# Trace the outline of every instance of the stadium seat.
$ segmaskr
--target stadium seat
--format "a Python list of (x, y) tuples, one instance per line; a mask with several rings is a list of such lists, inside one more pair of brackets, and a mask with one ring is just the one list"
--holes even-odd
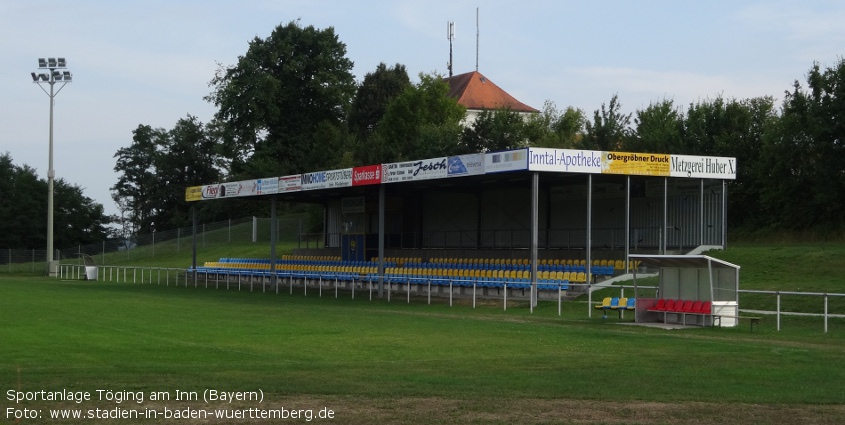
[(615, 306), (611, 305), (611, 309), (616, 310), (622, 309), (623, 310), (625, 309), (628, 302), (628, 298), (623, 297), (616, 300), (618, 301), (616, 305)]
[(600, 304), (593, 305), (595, 309), (609, 309), (611, 305), (612, 299), (611, 297), (605, 297)]

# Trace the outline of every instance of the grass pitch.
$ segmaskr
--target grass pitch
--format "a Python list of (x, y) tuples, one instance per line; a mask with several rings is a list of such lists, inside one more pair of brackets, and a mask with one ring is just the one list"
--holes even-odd
[[(752, 334), (745, 328), (665, 331), (621, 325), (618, 320), (586, 319), (584, 303), (566, 303), (563, 316), (558, 318), (556, 305), (543, 305), (533, 314), (520, 307), (502, 311), (500, 304), (473, 309), (465, 305), (425, 304), (423, 300), (384, 302), (342, 294), (340, 299), (310, 291), (308, 296), (185, 287), (60, 281), (54, 279), (1, 277), (0, 282), (0, 388), (2, 395), (0, 423), (186, 423), (185, 419), (163, 416), (164, 411), (189, 413), (209, 410), (287, 412), (286, 423), (329, 422), (349, 424), (533, 423), (808, 423), (831, 424), (845, 418), (845, 333), (841, 324), (832, 332), (776, 333), (766, 326)], [(50, 409), (116, 412), (135, 410), (159, 412), (155, 419), (50, 420)], [(47, 400), (9, 401), (9, 394), (43, 391), (87, 391), (93, 399), (80, 402)], [(279, 423), (265, 418), (216, 420), (205, 416), (187, 423)], [(202, 400), (209, 390), (232, 395), (232, 400)], [(260, 391), (263, 400), (234, 399)], [(140, 392), (143, 401), (115, 401)], [(317, 416), (331, 409), (332, 419)], [(168, 399), (150, 400), (155, 393)], [(25, 417), (27, 410), (41, 416)]]

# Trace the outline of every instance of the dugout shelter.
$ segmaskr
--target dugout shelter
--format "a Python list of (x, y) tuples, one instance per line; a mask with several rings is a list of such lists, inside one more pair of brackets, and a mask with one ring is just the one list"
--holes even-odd
[[(659, 322), (711, 326), (716, 322), (720, 326), (732, 327), (737, 325), (739, 313), (738, 298), (740, 266), (718, 259), (704, 255), (651, 255), (631, 254), (629, 258), (645, 266), (650, 266), (658, 270), (658, 285), (656, 297), (640, 296), (637, 284), (637, 273), (634, 269), (634, 279), (636, 303), (635, 321), (639, 323)], [(670, 308), (656, 308), (660, 300), (673, 300), (676, 307)], [(693, 306), (703, 304), (703, 307), (693, 308)]]

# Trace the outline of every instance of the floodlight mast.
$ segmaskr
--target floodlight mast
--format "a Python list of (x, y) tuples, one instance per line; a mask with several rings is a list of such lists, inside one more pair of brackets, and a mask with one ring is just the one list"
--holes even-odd
[[(48, 179), (48, 210), (46, 259), (48, 275), (55, 277), (58, 273), (58, 268), (54, 260), (54, 250), (53, 246), (54, 238), (54, 208), (53, 201), (55, 172), (53, 166), (53, 120), (54, 98), (66, 84), (72, 81), (72, 75), (68, 70), (60, 71), (58, 69), (66, 69), (66, 58), (38, 58), (39, 69), (49, 69), (49, 73), (31, 73), (33, 81), (48, 95), (50, 100), (49, 119), (49, 154), (47, 175)], [(50, 88), (49, 93), (41, 84), (48, 84)], [(54, 86), (58, 82), (62, 84), (56, 91)]]

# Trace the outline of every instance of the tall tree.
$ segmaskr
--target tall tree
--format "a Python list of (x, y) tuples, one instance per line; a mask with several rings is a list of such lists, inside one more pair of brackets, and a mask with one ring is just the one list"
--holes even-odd
[(482, 111), (471, 125), (463, 130), (461, 137), (462, 145), (466, 153), (500, 151), (521, 148), (529, 145), (529, 128), (524, 117), (517, 112), (506, 109), (492, 111)]
[(133, 230), (144, 233), (152, 231), (155, 218), (156, 194), (159, 182), (156, 176), (156, 165), (159, 153), (158, 147), (166, 143), (167, 133), (165, 129), (154, 129), (147, 125), (139, 125), (133, 132), (133, 138), (130, 146), (119, 149), (114, 156), (117, 160), (113, 171), (119, 173), (118, 181), (111, 188), (113, 199), (120, 205), (124, 205), (128, 214), (128, 219), (133, 225)]
[(572, 148), (576, 146), (583, 135), (586, 118), (582, 110), (569, 106), (561, 113), (552, 101), (547, 100), (542, 111), (538, 114), (532, 114), (526, 121), (526, 127), (527, 137), (531, 145), (536, 147), (559, 148)]
[(760, 174), (766, 178), (761, 180), (763, 201), (769, 215), (777, 218), (775, 226), (802, 229), (815, 228), (829, 233), (845, 229), (845, 169), (841, 160), (845, 153), (845, 59), (840, 59), (836, 64), (823, 70), (818, 63), (814, 64), (807, 76), (807, 90), (796, 80), (792, 92), (787, 92), (783, 103), (781, 120), (765, 146)]
[(155, 164), (157, 184), (155, 194), (156, 203), (155, 222), (158, 228), (169, 229), (186, 226), (191, 222), (190, 207), (184, 200), (185, 187), (219, 181), (221, 177), (220, 163), (217, 142), (206, 128), (196, 117), (189, 115), (178, 121), (165, 138), (160, 139), (161, 144), (158, 148)]
[(460, 151), (459, 139), (462, 128), (460, 122), (464, 118), (466, 110), (455, 99), (448, 96), (448, 85), (441, 76), (434, 74), (420, 74), (420, 82), (408, 87), (389, 104), (384, 116), (377, 125), (375, 134), (371, 138), (368, 163), (380, 163), (450, 155)]
[(266, 39), (256, 38), (251, 41), (245, 55), (239, 57), (236, 65), (220, 68), (210, 84), (214, 90), (205, 98), (219, 108), (216, 117), (225, 128), (228, 149), (233, 160), (232, 171), (235, 175), (256, 174), (251, 177), (288, 174), (322, 168), (336, 162), (341, 151), (338, 143), (344, 139), (326, 139), (327, 128), (334, 128), (331, 134), (340, 133), (355, 87), (354, 77), (351, 73), (353, 62), (346, 57), (346, 46), (338, 40), (332, 27), (320, 31), (312, 26), (302, 28), (296, 20), (284, 25), (278, 25)]
[[(0, 247), (23, 249), (43, 249), (46, 244), (47, 204), (47, 182), (38, 178), (35, 170), (27, 166), (18, 166), (14, 164), (10, 154), (0, 155), (0, 198), (4, 200), (0, 205)], [(70, 184), (63, 179), (57, 179), (54, 183), (54, 247), (59, 248), (91, 243), (103, 240), (108, 232), (107, 227), (111, 220), (103, 214), (103, 206), (84, 196), (83, 191), (80, 187)]]
[(663, 101), (649, 104), (645, 109), (636, 111), (634, 119), (635, 128), (627, 142), (625, 150), (636, 152), (675, 153), (684, 153), (683, 142), (683, 130), (684, 118), (682, 114), (674, 105), (673, 101), (664, 99)]
[(610, 101), (609, 105), (602, 104), (601, 109), (594, 112), (594, 117), (592, 122), (588, 121), (585, 124), (586, 129), (584, 137), (580, 143), (582, 148), (587, 149), (608, 151), (609, 150), (617, 150), (624, 145), (631, 132), (630, 126), (631, 114), (623, 114), (621, 111), (621, 105), (618, 100), (618, 95), (614, 94)]
[(404, 65), (397, 64), (389, 69), (384, 63), (380, 63), (374, 71), (366, 74), (352, 101), (348, 119), (350, 131), (361, 141), (366, 141), (374, 130), (376, 125), (384, 115), (390, 102), (412, 85)]

